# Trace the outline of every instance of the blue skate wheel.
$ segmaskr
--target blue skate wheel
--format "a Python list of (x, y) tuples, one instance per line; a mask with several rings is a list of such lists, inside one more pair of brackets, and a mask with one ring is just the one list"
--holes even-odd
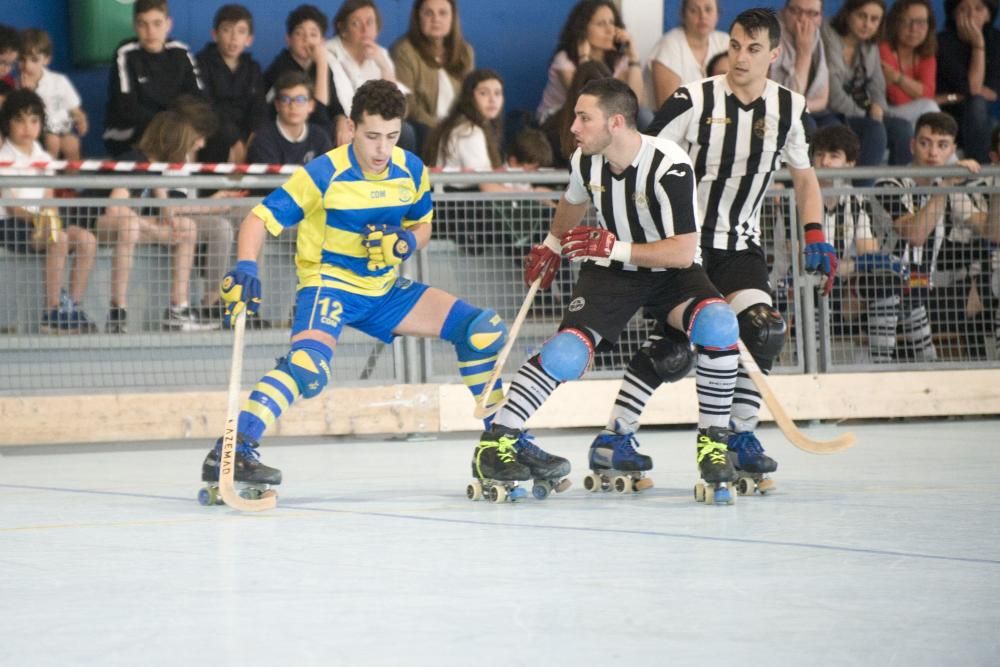
[(544, 500), (550, 494), (550, 489), (547, 483), (543, 481), (533, 483), (532, 490), (532, 494), (535, 499), (540, 500)]
[(727, 487), (722, 487), (715, 489), (714, 496), (715, 504), (733, 504), (733, 495), (731, 490)]
[(208, 506), (214, 504), (214, 499), (212, 498), (208, 488), (203, 488), (199, 490), (197, 496), (198, 502), (203, 506)]
[(509, 498), (512, 502), (523, 499), (527, 497), (527, 491), (523, 487), (517, 486), (510, 490), (509, 494)]

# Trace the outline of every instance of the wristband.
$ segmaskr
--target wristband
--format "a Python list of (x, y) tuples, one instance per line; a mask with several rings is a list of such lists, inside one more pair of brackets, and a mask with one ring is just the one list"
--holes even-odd
[(627, 264), (631, 263), (632, 243), (616, 240), (611, 249), (609, 255), (609, 259)]
[(255, 278), (258, 278), (258, 269), (257, 262), (253, 260), (242, 260), (237, 262), (234, 268), (235, 271), (245, 273)]
[(558, 237), (549, 232), (544, 240), (542, 244), (557, 254), (561, 254), (562, 246), (560, 241)]
[(806, 244), (819, 243), (824, 243), (826, 240), (821, 224), (816, 222), (804, 224), (804, 238)]

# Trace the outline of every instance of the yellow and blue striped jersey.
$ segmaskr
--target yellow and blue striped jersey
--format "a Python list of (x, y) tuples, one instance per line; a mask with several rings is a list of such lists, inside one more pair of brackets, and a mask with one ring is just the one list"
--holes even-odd
[(298, 288), (328, 286), (363, 295), (379, 296), (389, 291), (397, 276), (396, 266), (373, 271), (367, 268), (368, 256), (362, 244), (369, 223), (408, 228), (431, 221), (433, 213), (427, 170), (418, 157), (398, 147), (394, 148), (386, 171), (376, 176), (364, 173), (357, 161), (351, 144), (344, 144), (316, 158), (294, 173), (285, 184), (268, 195), (252, 212), (264, 221), (269, 232), (276, 236), (286, 228), (299, 225), (296, 258)]

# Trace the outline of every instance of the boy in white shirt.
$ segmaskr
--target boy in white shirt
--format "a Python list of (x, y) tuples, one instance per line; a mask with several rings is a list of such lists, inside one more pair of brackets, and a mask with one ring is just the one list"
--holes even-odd
[(43, 143), (47, 152), (57, 158), (61, 157), (70, 160), (80, 160), (80, 137), (88, 132), (88, 119), (81, 106), (81, 100), (74, 86), (66, 76), (49, 70), (52, 57), (52, 43), (48, 34), (42, 30), (30, 28), (21, 32), (21, 50), (19, 55), (20, 83), (21, 88), (34, 90), (45, 104), (46, 123)]

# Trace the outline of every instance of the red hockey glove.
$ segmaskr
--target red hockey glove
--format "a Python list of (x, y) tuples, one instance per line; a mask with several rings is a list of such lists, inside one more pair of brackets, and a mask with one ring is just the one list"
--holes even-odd
[(533, 246), (525, 258), (524, 263), (524, 277), (526, 284), (530, 285), (537, 279), (541, 278), (540, 288), (546, 289), (551, 286), (561, 261), (560, 254), (561, 247), (557, 238), (549, 233), (543, 243)]
[(609, 259), (627, 263), (631, 256), (631, 244), (626, 242), (618, 241), (612, 232), (600, 228), (584, 226), (578, 226), (565, 233), (560, 240), (562, 245), (562, 253), (571, 260), (578, 261), (589, 258), (596, 259)]

